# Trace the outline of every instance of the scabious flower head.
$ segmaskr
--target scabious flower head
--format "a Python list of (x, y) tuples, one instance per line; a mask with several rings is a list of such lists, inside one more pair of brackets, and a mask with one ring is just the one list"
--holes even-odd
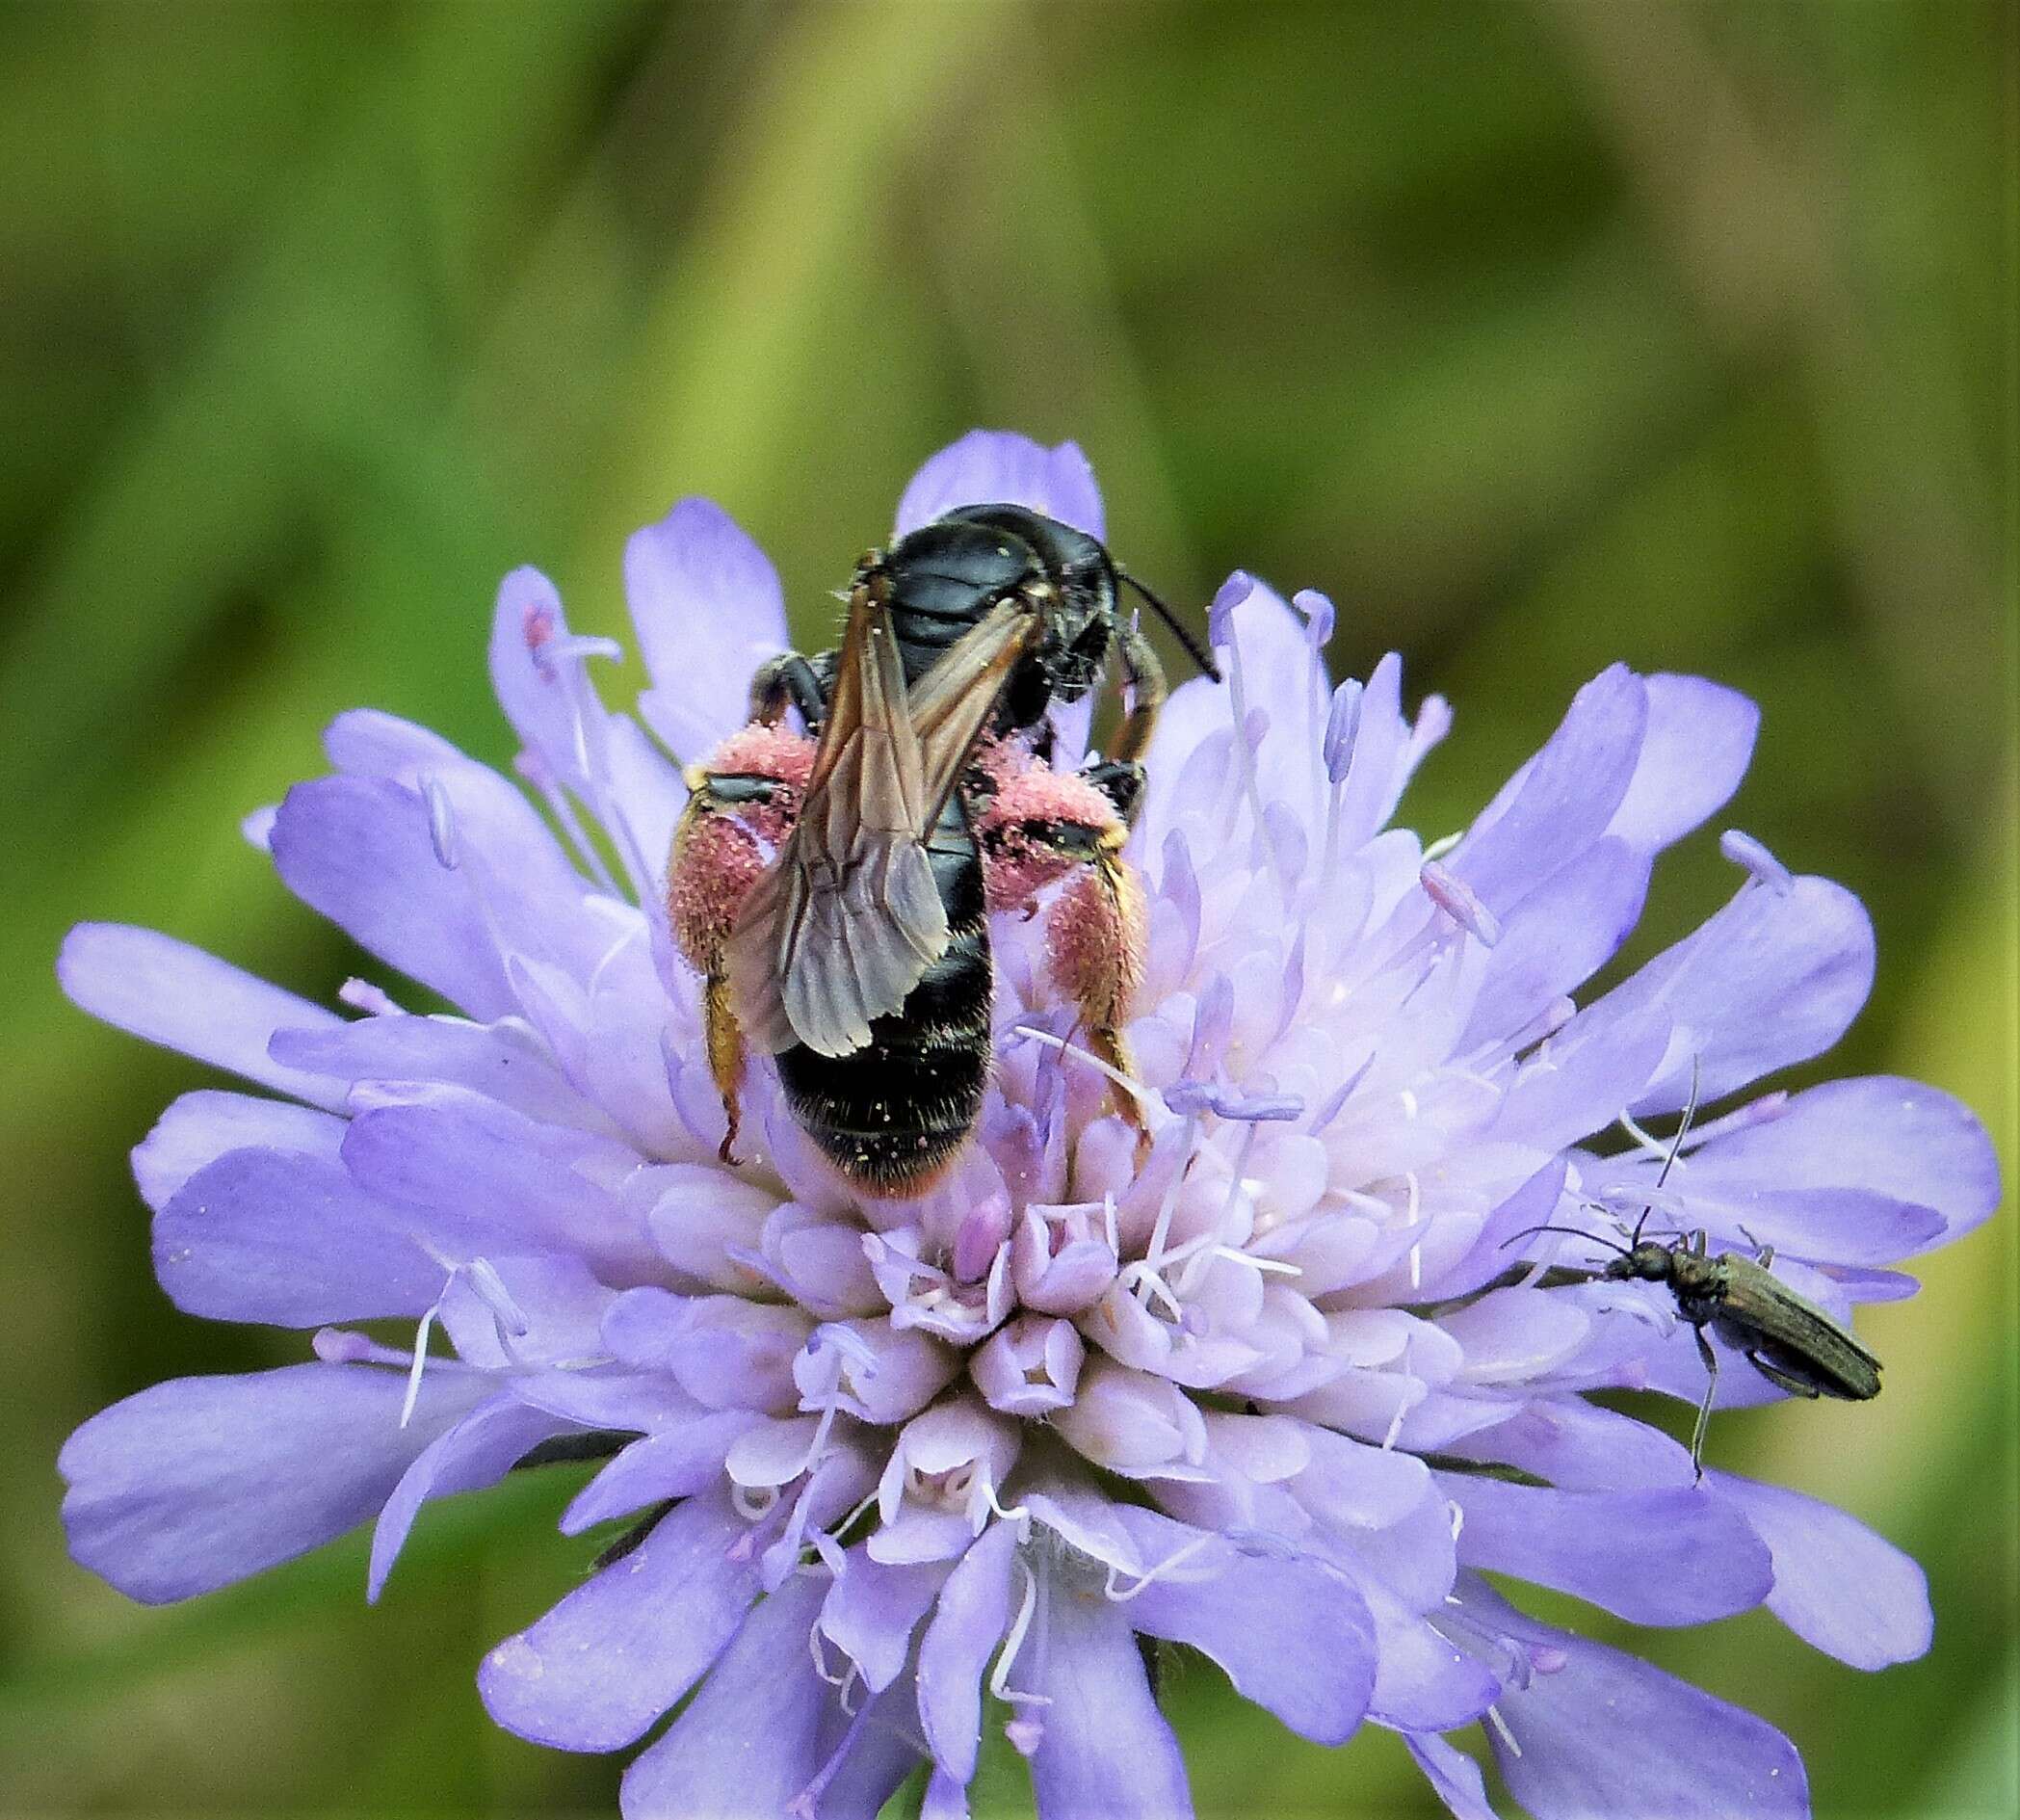
[[(1611, 1214), (1776, 1249), (1775, 1273), (1838, 1319), (1914, 1286), (1889, 1267), (1982, 1221), (1999, 1190), (1983, 1132), (1945, 1095), (1893, 1078), (1747, 1096), (1753, 1083), (1833, 1043), (1868, 992), (1873, 937), (1856, 900), (1728, 833), (1740, 888), (1705, 925), (1602, 996), (1576, 997), (1636, 923), (1656, 856), (1724, 804), (1751, 753), (1754, 708), (1709, 681), (1608, 670), (1459, 839), (1432, 853), (1389, 817), (1449, 717), (1435, 699), (1407, 716), (1397, 658), (1335, 688), (1322, 661), (1332, 608), (1234, 576), (1209, 616), (1227, 684), (1188, 681), (1164, 711), (1130, 855), (1147, 881), (1148, 958), (1128, 1034), (1138, 1076), (1118, 1087), (1080, 1046), (1044, 919), (994, 918), (996, 1069), (974, 1144), (922, 1200), (869, 1200), (823, 1164), (754, 1066), (736, 1166), (725, 1165), (696, 989), (668, 932), (664, 872), (682, 773), (740, 727), (750, 671), (787, 642), (779, 583), (761, 553), (716, 506), (689, 499), (630, 541), (624, 576), (651, 685), (635, 719), (605, 709), (553, 587), (523, 568), (502, 586), (489, 654), (525, 790), (415, 725), (360, 711), (330, 727), (332, 770), (247, 825), (292, 891), (385, 963), (388, 985), (348, 985), (345, 1017), (146, 931), (86, 925), (66, 945), (61, 976), (86, 1010), (271, 1090), (186, 1094), (134, 1152), (164, 1289), (191, 1313), (313, 1331), (298, 1365), (157, 1385), (85, 1423), (62, 1456), (75, 1557), (135, 1598), (171, 1601), (224, 1585), (372, 1520), (375, 1597), (423, 1504), (558, 1453), (604, 1455), (562, 1528), (625, 1524), (622, 1550), (480, 1666), (482, 1699), (505, 1728), (566, 1750), (624, 1750), (682, 1707), (625, 1775), (626, 1815), (868, 1815), (924, 1760), (931, 1815), (960, 1814), (988, 1725), (1026, 1755), (1041, 1815), (1166, 1816), (1190, 1810), (1184, 1767), (1139, 1640), (1192, 1645), (1298, 1733), (1336, 1744), (1367, 1720), (1399, 1730), (1455, 1813), (1488, 1813), (1480, 1768), (1452, 1739), (1480, 1727), (1512, 1795), (1536, 1816), (1800, 1814), (1807, 1803), (1796, 1751), (1771, 1728), (1622, 1653), (1526, 1617), (1481, 1571), (1567, 1592), (1640, 1624), (1694, 1624), (1764, 1603), (1813, 1645), (1869, 1670), (1923, 1650), (1930, 1620), (1918, 1569), (1841, 1512), (1692, 1464), (1667, 1435), (1586, 1395), (1646, 1386), (1695, 1403), (1704, 1383), (1692, 1333), (1663, 1285), (1599, 1280)], [(929, 462), (902, 499), (901, 534), (963, 502), (1011, 500), (1102, 536), (1101, 503), (1079, 451), (977, 433)], [(1702, 1111), (1669, 1169), (1645, 1121), (1679, 1113), (1694, 1087)], [(1779, 1394), (1729, 1356), (1722, 1403)], [(1062, 712), (1056, 769), (1077, 764), (1085, 716)], [(416, 1324), (406, 1347), (356, 1331), (385, 1316)], [(1154, 1140), (1141, 1152), (1114, 1093), (1134, 1095)], [(403, 1009), (398, 975), (457, 1011)]]

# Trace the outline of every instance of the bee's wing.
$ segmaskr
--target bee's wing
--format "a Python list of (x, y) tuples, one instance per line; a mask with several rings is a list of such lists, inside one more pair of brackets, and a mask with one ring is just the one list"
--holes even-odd
[(870, 1020), (896, 1011), (949, 942), (946, 916), (924, 842), (1032, 628), (1029, 609), (997, 610), (960, 640), (921, 682), (922, 726), (907, 695), (887, 610), (860, 588), (853, 594), (834, 688), (798, 822), (773, 866), (752, 886), (725, 947), (736, 1018), (749, 1042), (776, 1053), (799, 1042), (825, 1056), (847, 1055), (868, 1043)]

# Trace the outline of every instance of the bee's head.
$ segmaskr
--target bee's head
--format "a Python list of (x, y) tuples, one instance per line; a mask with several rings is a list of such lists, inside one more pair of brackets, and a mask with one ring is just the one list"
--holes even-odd
[(1030, 548), (1039, 573), (1032, 584), (1042, 599), (1044, 631), (1029, 661), (1053, 699), (1074, 700), (1096, 686), (1115, 639), (1117, 587), (1114, 564), (1102, 542), (1086, 533), (1019, 505), (993, 504), (963, 508), (954, 516), (1009, 533)]

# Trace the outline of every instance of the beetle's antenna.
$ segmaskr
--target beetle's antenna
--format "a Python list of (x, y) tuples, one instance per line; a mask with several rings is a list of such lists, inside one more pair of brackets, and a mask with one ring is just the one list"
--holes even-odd
[[(1693, 1053), (1691, 1091), (1676, 1132), (1659, 1173), (1655, 1187), (1658, 1192), (1665, 1186), (1693, 1121), (1699, 1100), (1700, 1079), (1700, 1057)], [(1652, 1211), (1652, 1205), (1645, 1204), (1634, 1229), (1633, 1242), (1639, 1245), (1646, 1219)]]
[(1136, 591), (1154, 610), (1172, 633), (1202, 674), (1217, 682), (1221, 680), (1220, 673), (1210, 653), (1166, 603), (1135, 576), (1118, 567), (1115, 571), (1117, 578)]
[(1603, 1245), (1624, 1256), (1630, 1254), (1630, 1248), (1619, 1243), (1584, 1230), (1556, 1225), (1544, 1224), (1521, 1229), (1503, 1242), (1501, 1249), (1507, 1249), (1521, 1239), (1537, 1233), (1554, 1232), (1575, 1236)]

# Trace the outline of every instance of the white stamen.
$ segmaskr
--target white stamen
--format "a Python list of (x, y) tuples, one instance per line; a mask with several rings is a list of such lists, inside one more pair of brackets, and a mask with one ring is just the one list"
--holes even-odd
[(748, 1487), (732, 1483), (731, 1497), (733, 1508), (748, 1521), (756, 1522), (771, 1513), (777, 1504), (780, 1496), (779, 1489), (774, 1486)]
[(418, 1323), (407, 1386), (398, 1424), (401, 1431), (407, 1429), (414, 1412), (428, 1358), (428, 1341), (440, 1306), (439, 1299), (425, 1310)]
[(1034, 1039), (1067, 1056), (1093, 1068), (1126, 1092), (1141, 1105), (1157, 1110), (1167, 1119), (1172, 1116), (1157, 1091), (1122, 1072), (1092, 1053), (1044, 1030), (1028, 1024), (1012, 1025), (1012, 1034)]
[(1618, 1117), (1618, 1122), (1640, 1147), (1659, 1161), (1668, 1161), (1670, 1146), (1659, 1141), (1636, 1121), (1630, 1112), (1624, 1111)]
[(445, 787), (437, 777), (431, 774), (421, 779), (428, 817), (431, 842), (438, 863), (446, 870), (456, 870), (459, 864), (453, 804)]
[(1497, 1706), (1490, 1703), (1486, 1709), (1486, 1716), (1491, 1722), (1512, 1754), (1519, 1758), (1523, 1754)]
[(1127, 1570), (1111, 1565), (1105, 1579), (1105, 1596), (1111, 1602), (1125, 1602), (1137, 1596), (1160, 1579), (1170, 1576), (1181, 1564), (1219, 1538), (1210, 1533), (1201, 1535), (1180, 1547), (1137, 1578), (1136, 1584), (1125, 1591), (1116, 1591), (1117, 1576)]
[(1017, 1565), (1026, 1584), (1023, 1598), (1005, 1644), (997, 1658), (989, 1678), (989, 1691), (998, 1699), (1011, 1704), (1043, 1706), (1051, 1703), (1050, 1697), (1010, 1689), (1008, 1676), (1032, 1623), (1038, 1600), (1039, 1585), (1029, 1567), (1020, 1560)]

